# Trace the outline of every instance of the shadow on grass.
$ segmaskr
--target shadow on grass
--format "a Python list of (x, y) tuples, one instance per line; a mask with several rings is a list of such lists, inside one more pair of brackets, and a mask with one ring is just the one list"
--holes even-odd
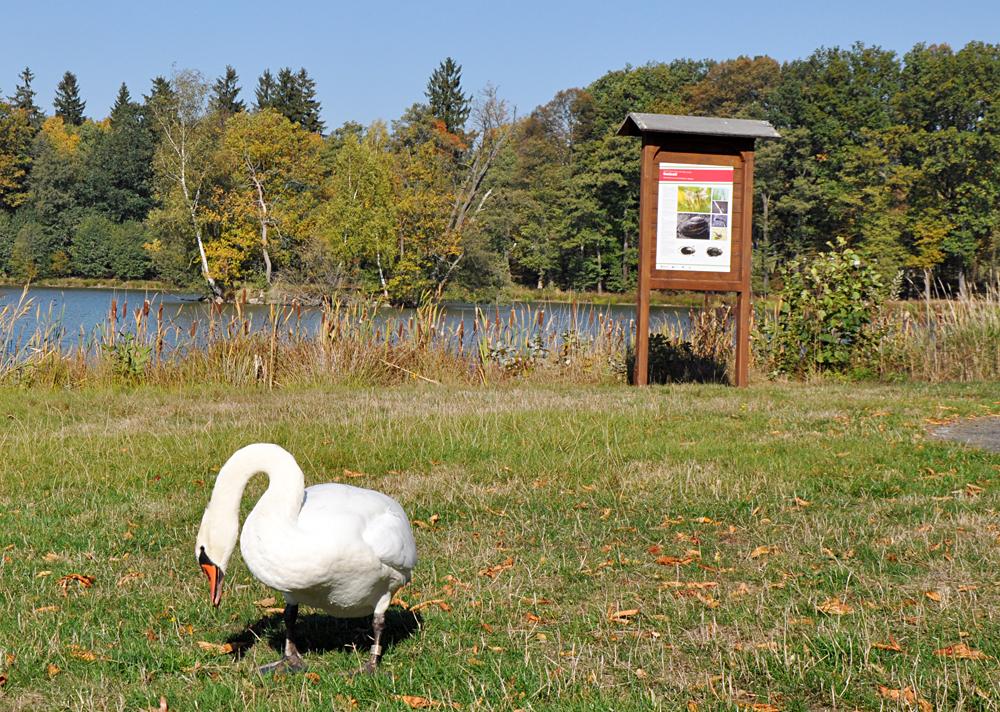
[[(372, 643), (372, 617), (342, 619), (319, 613), (300, 613), (296, 626), (296, 645), (301, 653), (315, 652), (322, 653), (337, 650), (368, 650)], [(242, 630), (227, 637), (226, 642), (232, 645), (235, 659), (240, 659), (259, 641), (265, 642), (280, 656), (285, 641), (285, 631), (282, 614), (276, 613), (263, 616)], [(393, 607), (386, 612), (386, 625), (382, 634), (381, 643), (386, 654), (397, 643), (413, 635), (423, 623), (419, 614)]]

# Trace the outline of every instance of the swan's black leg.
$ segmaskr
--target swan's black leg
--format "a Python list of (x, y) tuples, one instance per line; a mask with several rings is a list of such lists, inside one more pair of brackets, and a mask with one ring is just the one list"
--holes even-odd
[(306, 666), (294, 642), (295, 628), (298, 611), (298, 605), (287, 604), (284, 611), (284, 620), (286, 632), (286, 638), (282, 656), (279, 660), (261, 667), (260, 672), (264, 673), (279, 672), (277, 673), (301, 672), (306, 670)]
[(385, 618), (384, 613), (375, 613), (373, 617), (373, 628), (374, 640), (371, 648), (369, 660), (363, 668), (364, 672), (371, 674), (375, 672), (382, 650), (380, 643), (380, 639), (385, 626)]

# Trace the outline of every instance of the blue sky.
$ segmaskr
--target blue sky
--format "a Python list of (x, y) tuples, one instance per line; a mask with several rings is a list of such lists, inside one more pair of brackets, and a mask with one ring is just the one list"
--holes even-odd
[(229, 63), (239, 71), (245, 99), (250, 99), (262, 69), (304, 66), (316, 80), (326, 123), (331, 129), (350, 119), (366, 123), (378, 118), (392, 120), (413, 102), (422, 100), (427, 77), (447, 54), (464, 65), (463, 85), (474, 92), (490, 81), (523, 115), (564, 88), (586, 85), (609, 69), (686, 57), (723, 59), (743, 55), (768, 54), (782, 61), (806, 56), (819, 46), (847, 46), (857, 40), (903, 53), (917, 42), (948, 43), (957, 48), (972, 40), (1000, 43), (1000, 1), (974, 0), (968, 2), (851, 0), (815, 2), (634, 1), (578, 0), (574, 3), (512, 0), (505, 3), (415, 2), (225, 2), (174, 0), (154, 5), (140, 0), (86, 3), (55, 1), (0, 6), (0, 93), (12, 94), (20, 69), (28, 64), (36, 74), (37, 102), (50, 112), (54, 88), (67, 68), (77, 74), (90, 117), (106, 115), (122, 80), (136, 96), (147, 91), (151, 76), (170, 73), (171, 66), (196, 68), (213, 80)]

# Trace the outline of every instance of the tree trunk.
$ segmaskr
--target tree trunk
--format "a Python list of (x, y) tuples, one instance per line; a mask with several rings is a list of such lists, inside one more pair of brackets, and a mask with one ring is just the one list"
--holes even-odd
[(960, 268), (958, 275), (958, 293), (959, 299), (965, 301), (969, 298), (966, 276), (964, 268)]

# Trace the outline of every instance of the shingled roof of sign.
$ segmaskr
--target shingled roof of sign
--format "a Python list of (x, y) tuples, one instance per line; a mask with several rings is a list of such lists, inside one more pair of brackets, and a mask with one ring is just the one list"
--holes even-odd
[(639, 136), (650, 132), (752, 138), (780, 138), (780, 134), (766, 121), (755, 120), (640, 113), (629, 113), (617, 133), (624, 136)]

